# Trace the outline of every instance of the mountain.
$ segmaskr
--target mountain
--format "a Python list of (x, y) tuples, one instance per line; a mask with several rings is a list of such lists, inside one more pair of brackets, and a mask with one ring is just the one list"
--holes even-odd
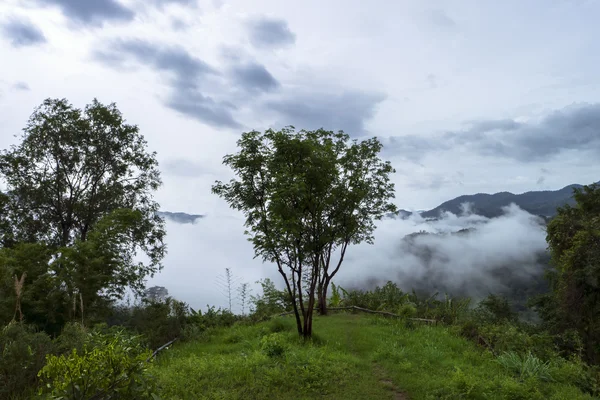
[(197, 220), (205, 217), (205, 215), (201, 215), (189, 214), (181, 212), (177, 212), (159, 211), (157, 214), (163, 218), (179, 224), (193, 224)]
[[(471, 204), (469, 210), (476, 214), (491, 218), (497, 217), (503, 214), (502, 208), (514, 203), (522, 209), (532, 214), (540, 216), (546, 219), (555, 215), (558, 207), (568, 204), (573, 205), (575, 202), (572, 196), (574, 188), (581, 188), (584, 186), (577, 184), (573, 184), (556, 191), (532, 191), (519, 194), (515, 194), (508, 192), (501, 192), (493, 194), (480, 193), (472, 195), (463, 195), (443, 203), (433, 209), (419, 213), (424, 218), (438, 218), (442, 212), (446, 211), (455, 214), (461, 214), (463, 211), (463, 204), (467, 203)], [(400, 218), (405, 218), (411, 215), (411, 212), (404, 210), (400, 210), (399, 214)]]
[[(457, 215), (463, 213), (463, 204), (470, 203), (470, 212), (490, 218), (497, 217), (503, 215), (502, 208), (514, 203), (522, 209), (530, 213), (547, 219), (554, 216), (558, 207), (568, 204), (572, 205), (575, 203), (573, 197), (573, 189), (584, 187), (579, 184), (573, 184), (556, 191), (531, 191), (520, 194), (515, 194), (508, 192), (501, 192), (493, 194), (480, 193), (471, 195), (463, 195), (448, 201), (428, 211), (417, 211), (423, 218), (430, 219), (438, 218), (442, 212), (446, 211)], [(205, 215), (197, 215), (180, 212), (172, 212), (162, 211), (157, 213), (162, 217), (180, 224), (193, 223), (197, 220), (205, 217)], [(401, 209), (397, 215), (387, 214), (388, 218), (406, 218), (414, 213)]]

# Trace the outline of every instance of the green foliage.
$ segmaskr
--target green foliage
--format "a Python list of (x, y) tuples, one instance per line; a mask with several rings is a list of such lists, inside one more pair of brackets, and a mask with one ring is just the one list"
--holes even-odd
[(190, 313), (189, 307), (186, 303), (176, 300), (171, 297), (167, 297), (164, 301), (157, 301), (143, 300), (141, 304), (132, 308), (130, 318), (123, 324), (130, 329), (144, 336), (146, 342), (149, 347), (154, 349), (176, 338), (180, 338), (187, 323)]
[(446, 324), (454, 324), (463, 318), (468, 314), (471, 300), (470, 298), (455, 298), (451, 297), (446, 294), (442, 300), (437, 299), (437, 293), (426, 299), (419, 299), (417, 295), (413, 292), (410, 297), (411, 301), (417, 306), (417, 315), (423, 318), (434, 319)]
[(285, 291), (278, 290), (275, 286), (274, 282), (268, 278), (258, 281), (262, 289), (262, 295), (254, 295), (250, 297), (251, 307), (251, 313), (250, 317), (254, 320), (264, 320), (269, 318), (276, 314), (287, 311), (292, 308), (292, 306), (289, 294)]
[(409, 295), (401, 290), (396, 283), (389, 281), (383, 286), (377, 286), (372, 291), (360, 290), (347, 290), (339, 288), (344, 296), (340, 303), (344, 306), (355, 306), (365, 308), (372, 310), (395, 312), (401, 307), (410, 303)]
[[(452, 328), (445, 326), (417, 326), (412, 330), (405, 329), (401, 320), (346, 314), (315, 318), (316, 328), (323, 339), (318, 343), (300, 340), (293, 334), (293, 318), (276, 318), (271, 321), (252, 325), (213, 330), (209, 340), (185, 343), (170, 350), (161, 356), (152, 368), (161, 390), (161, 397), (172, 399), (193, 399), (198, 398), (221, 399), (271, 398), (284, 399), (371, 399), (394, 398), (427, 399), (521, 399), (588, 400), (592, 397), (583, 393), (569, 379), (586, 376), (585, 366), (572, 361), (550, 362), (548, 371), (553, 381), (544, 381), (542, 373), (523, 379), (501, 365), (491, 353), (483, 351), (470, 342), (454, 334)], [(278, 333), (272, 333), (272, 321), (279, 321), (288, 328)], [(533, 367), (526, 367), (526, 371), (535, 371)]]
[(64, 327), (60, 334), (54, 341), (54, 349), (53, 353), (58, 354), (65, 354), (69, 353), (74, 349), (81, 353), (86, 342), (89, 341), (89, 331), (85, 327), (78, 323), (67, 323)]
[(52, 343), (50, 338), (44, 333), (37, 333), (32, 327), (13, 322), (3, 327), (0, 331), (0, 398), (7, 399), (13, 396), (18, 396), (26, 393), (36, 386), (38, 381), (37, 374), (44, 364), (46, 355), (52, 351)]
[(277, 333), (282, 332), (288, 330), (288, 325), (284, 323), (284, 321), (280, 318), (273, 318), (268, 322), (269, 330), (274, 333)]
[(526, 355), (522, 356), (514, 352), (505, 352), (497, 358), (498, 363), (521, 379), (526, 380), (532, 378), (547, 381), (553, 380), (551, 373), (550, 362), (544, 362), (529, 352)]
[(148, 365), (145, 360), (151, 353), (144, 348), (138, 338), (130, 336), (123, 331), (114, 331), (109, 334), (97, 332), (92, 333), (80, 352), (73, 348), (71, 353), (58, 356), (48, 355), (46, 364), (39, 373), (44, 385), (40, 390), (40, 394), (46, 394), (48, 398), (57, 399), (79, 399), (104, 398), (139, 399), (151, 399), (154, 392), (152, 380), (148, 372)]
[(25, 323), (31, 324), (52, 334), (58, 334), (66, 319), (67, 310), (67, 296), (60, 288), (61, 281), (55, 272), (50, 268), (52, 252), (44, 243), (17, 243), (13, 247), (0, 249), (0, 324), (5, 324), (12, 320), (15, 315), (16, 295), (14, 277), (25, 275), (20, 301)]
[(269, 357), (280, 357), (285, 353), (286, 349), (284, 338), (280, 333), (273, 333), (266, 336), (262, 337), (260, 346), (262, 351)]
[(338, 307), (341, 305), (342, 301), (341, 289), (332, 282), (331, 284), (332, 286), (332, 295), (329, 301), (329, 305), (332, 307)]
[(517, 314), (513, 311), (508, 299), (503, 297), (492, 294), (481, 301), (479, 303), (473, 312), (471, 316), (475, 318), (480, 323), (497, 323), (516, 322), (518, 318)]
[(549, 274), (553, 291), (553, 298), (540, 299), (538, 306), (549, 328), (558, 334), (568, 329), (576, 329), (583, 341), (586, 359), (592, 362), (600, 361), (600, 186), (595, 184), (574, 190), (575, 207), (567, 206), (559, 208), (557, 216), (547, 225), (547, 239), (556, 270)]
[[(292, 126), (279, 131), (268, 130), (263, 133), (255, 131), (243, 133), (238, 143), (239, 153), (224, 156), (224, 163), (230, 167), (238, 179), (228, 183), (216, 182), (212, 189), (214, 193), (226, 200), (232, 208), (242, 211), (246, 216), (247, 233), (254, 247), (256, 256), (275, 264), (284, 280), (296, 317), (298, 332), (308, 338), (312, 333), (312, 315), (316, 298), (324, 314), (326, 307), (325, 300), (329, 283), (340, 267), (349, 244), (373, 241), (374, 221), (389, 212), (395, 211), (395, 206), (388, 201), (394, 196), (394, 186), (388, 177), (394, 171), (389, 162), (384, 162), (377, 157), (383, 145), (375, 138), (358, 142), (342, 132), (335, 133), (321, 129), (314, 131), (295, 131)], [(302, 319), (298, 310), (302, 308)]]
[[(0, 257), (4, 267), (1, 286), (5, 286), (5, 275), (27, 270), (26, 292), (23, 299), (24, 313), (27, 320), (56, 335), (66, 320), (94, 319), (106, 309), (111, 300), (122, 297), (127, 287), (141, 293), (144, 279), (158, 271), (165, 252), (164, 237), (164, 221), (156, 215), (158, 207), (152, 196), (161, 183), (156, 155), (147, 151), (147, 144), (136, 126), (127, 124), (114, 104), (104, 105), (95, 100), (82, 110), (75, 108), (64, 99), (47, 99), (34, 111), (23, 131), (21, 142), (0, 153), (0, 176), (6, 184), (6, 190), (0, 197), (0, 231), (7, 246)], [(139, 262), (134, 256), (144, 253), (148, 262)], [(4, 310), (0, 309), (0, 318), (5, 319)], [(0, 295), (7, 290), (0, 287)]]
[(448, 324), (454, 324), (468, 313), (470, 301), (470, 298), (453, 298), (446, 295), (443, 300), (438, 300), (436, 294), (426, 299), (421, 299), (414, 293), (405, 293), (395, 283), (388, 281), (383, 287), (378, 286), (371, 290), (347, 290), (339, 288), (344, 295), (340, 303), (345, 306), (355, 306), (372, 310), (391, 312), (404, 317), (412, 317), (416, 316), (421, 318), (432, 319)]

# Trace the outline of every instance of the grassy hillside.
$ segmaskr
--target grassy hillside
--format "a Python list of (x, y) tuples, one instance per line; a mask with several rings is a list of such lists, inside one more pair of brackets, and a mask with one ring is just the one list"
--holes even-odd
[(396, 320), (361, 315), (339, 314), (326, 317), (317, 317), (315, 321), (316, 336), (312, 343), (302, 343), (295, 332), (292, 318), (283, 317), (255, 325), (237, 325), (231, 328), (215, 330), (195, 341), (178, 345), (161, 354), (151, 369), (161, 389), (162, 398), (169, 399), (474, 399), (592, 399), (569, 384), (568, 364), (525, 365), (520, 369), (512, 369), (508, 359), (503, 365), (494, 355), (460, 336), (453, 327), (416, 325)]

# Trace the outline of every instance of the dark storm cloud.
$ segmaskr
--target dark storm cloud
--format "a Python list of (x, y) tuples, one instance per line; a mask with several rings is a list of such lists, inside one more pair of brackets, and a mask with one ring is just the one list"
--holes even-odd
[(508, 119), (472, 122), (468, 124), (468, 128), (461, 131), (448, 132), (444, 134), (424, 137), (410, 135), (386, 139), (387, 150), (399, 155), (420, 157), (431, 151), (446, 150), (457, 147), (463, 147), (481, 155), (508, 158), (523, 162), (542, 161), (567, 150), (600, 152), (600, 104), (577, 104), (554, 112), (537, 121), (521, 122)]
[(231, 110), (235, 108), (232, 104), (215, 100), (211, 97), (201, 93), (202, 87), (210, 78), (221, 74), (203, 61), (193, 56), (181, 47), (173, 46), (160, 46), (143, 40), (122, 40), (114, 42), (106, 49), (94, 52), (94, 57), (108, 66), (115, 67), (122, 67), (132, 61), (138, 64), (151, 67), (159, 72), (167, 74), (171, 91), (164, 103), (169, 108), (213, 126), (239, 128), (240, 124), (236, 122), (231, 114)]
[(289, 28), (287, 22), (281, 19), (262, 17), (253, 20), (248, 23), (249, 35), (250, 42), (256, 47), (261, 48), (274, 48), (283, 47), (295, 43), (296, 36)]
[(600, 151), (600, 104), (584, 104), (570, 106), (552, 113), (548, 115), (538, 122), (522, 123), (508, 120), (498, 121), (494, 124), (476, 124), (464, 133), (457, 133), (453, 135), (458, 143), (465, 143), (482, 153), (517, 159), (521, 161), (536, 161), (545, 159), (566, 150), (591, 150)]
[(342, 130), (352, 136), (359, 136), (365, 133), (365, 122), (374, 116), (376, 107), (387, 96), (377, 93), (369, 93), (357, 91), (342, 91), (334, 93), (325, 93), (315, 92), (302, 94), (292, 93), (285, 95), (280, 98), (267, 103), (269, 109), (278, 112), (283, 119), (277, 122), (286, 125), (292, 125), (304, 129), (315, 129), (322, 128), (335, 131)]
[(264, 66), (256, 63), (249, 63), (238, 65), (232, 68), (232, 75), (235, 83), (246, 90), (252, 92), (256, 91), (265, 92), (273, 90), (280, 86), (279, 82), (272, 75)]
[(1, 29), (3, 34), (10, 42), (13, 47), (23, 47), (41, 44), (46, 42), (46, 39), (42, 31), (31, 22), (25, 19), (10, 18), (1, 24)]
[(60, 8), (63, 14), (74, 22), (86, 25), (101, 26), (104, 22), (111, 21), (115, 22), (122, 21), (129, 21), (133, 19), (135, 14), (132, 10), (126, 7), (117, 0), (36, 0), (39, 4), (56, 6)]

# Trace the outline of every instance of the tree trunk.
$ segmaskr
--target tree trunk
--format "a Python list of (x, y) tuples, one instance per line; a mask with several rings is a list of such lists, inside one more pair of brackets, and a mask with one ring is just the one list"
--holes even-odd
[(288, 279), (286, 275), (281, 268), (279, 268), (279, 272), (283, 277), (289, 294), (292, 301), (292, 304), (295, 317), (297, 326), (298, 334), (301, 335), (303, 334), (303, 328), (296, 300)]
[(321, 286), (319, 290), (318, 297), (318, 304), (319, 314), (322, 315), (327, 315), (328, 312), (327, 307), (327, 294), (329, 285), (331, 281), (330, 277), (326, 277), (325, 282)]

